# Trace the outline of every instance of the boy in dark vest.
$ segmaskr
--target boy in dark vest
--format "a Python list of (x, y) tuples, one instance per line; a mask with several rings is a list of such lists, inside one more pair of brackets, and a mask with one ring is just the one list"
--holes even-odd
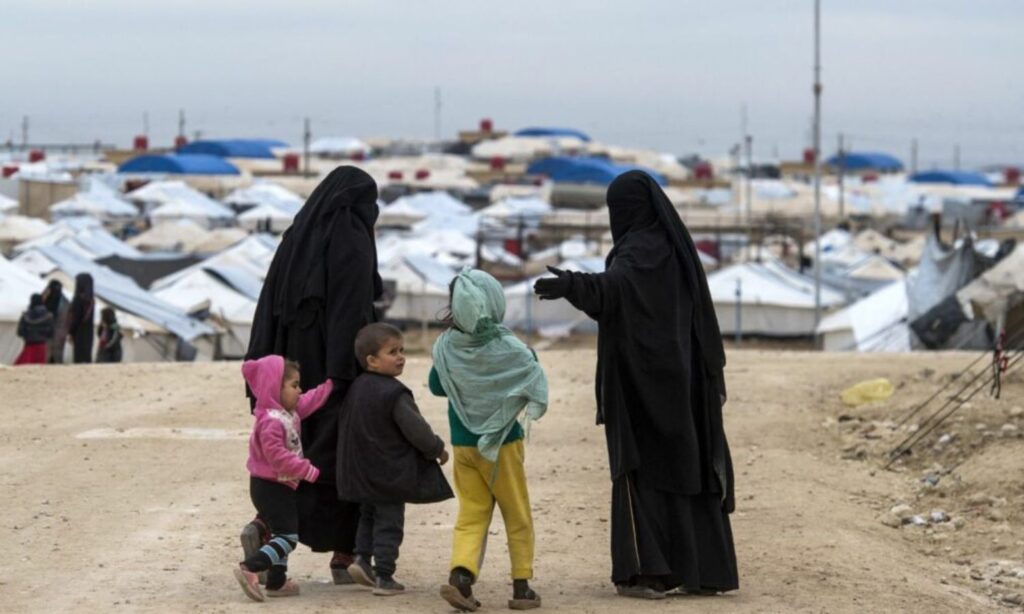
[(410, 390), (395, 378), (403, 373), (405, 361), (402, 333), (397, 329), (384, 323), (375, 323), (362, 328), (357, 334), (354, 345), (357, 358), (366, 372), (356, 378), (348, 391), (339, 416), (337, 483), (339, 499), (361, 503), (354, 562), (347, 570), (356, 582), (373, 588), (373, 595), (386, 596), (401, 593), (405, 588), (393, 578), (404, 532), (405, 503), (431, 503), (453, 498), (453, 493), (440, 468), (449, 458), (442, 439), (435, 434), (420, 413)]

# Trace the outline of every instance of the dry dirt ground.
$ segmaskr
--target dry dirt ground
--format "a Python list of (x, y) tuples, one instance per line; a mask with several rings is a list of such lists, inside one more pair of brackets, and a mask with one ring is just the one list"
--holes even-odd
[[(937, 450), (912, 457), (896, 471), (880, 470), (885, 445), (900, 435), (891, 420), (929, 394), (940, 379), (971, 361), (971, 354), (844, 355), (745, 350), (731, 352), (726, 424), (736, 466), (738, 509), (732, 518), (739, 561), (741, 590), (722, 597), (678, 597), (662, 602), (638, 602), (615, 597), (608, 580), (609, 487), (603, 433), (593, 424), (592, 349), (541, 351), (551, 381), (552, 401), (548, 415), (534, 427), (526, 450), (537, 537), (536, 586), (547, 610), (574, 612), (690, 611), (713, 612), (979, 612), (1012, 607), (1016, 567), (1024, 567), (1021, 443), (1002, 423), (1022, 419), (1010, 410), (1024, 403), (1024, 383), (1007, 381), (1001, 401), (987, 400), (976, 408), (990, 416), (961, 421), (956, 467), (943, 466), (938, 484), (921, 489), (921, 476), (943, 462)], [(381, 599), (362, 589), (328, 584), (327, 557), (301, 548), (291, 557), (291, 572), (302, 585), (301, 597), (260, 605), (247, 601), (231, 577), (231, 567), (239, 560), (238, 530), (252, 515), (244, 466), (249, 419), (237, 363), (25, 367), (0, 370), (0, 399), (6, 419), (0, 423), (0, 482), (3, 492), (0, 519), (0, 610), (7, 612), (241, 612), (261, 608), (281, 611), (450, 612), (436, 592), (445, 572), (456, 503), (409, 507), (398, 575), (410, 590), (404, 595)], [(500, 518), (496, 518), (485, 568), (476, 590), (487, 611), (504, 610), (511, 583)], [(898, 390), (890, 400), (855, 409), (844, 408), (837, 396), (846, 385), (879, 375), (891, 378)], [(448, 435), (443, 403), (425, 390), (428, 358), (413, 356), (402, 379), (415, 390), (425, 415), (440, 433)], [(942, 506), (959, 524), (892, 527), (889, 509), (901, 502), (918, 515)]]

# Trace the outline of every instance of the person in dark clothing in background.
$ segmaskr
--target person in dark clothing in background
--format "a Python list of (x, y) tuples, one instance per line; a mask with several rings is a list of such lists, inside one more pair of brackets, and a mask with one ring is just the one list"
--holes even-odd
[[(354, 167), (342, 166), (331, 172), (314, 190), (282, 239), (271, 264), (257, 306), (246, 360), (254, 360), (274, 353), (302, 364), (301, 388), (307, 390), (330, 378), (335, 390), (325, 406), (303, 425), (302, 442), (306, 457), (323, 470), (316, 483), (301, 483), (297, 492), (299, 504), (299, 541), (317, 552), (335, 552), (330, 565), (335, 584), (352, 583), (346, 568), (352, 563), (359, 516), (359, 504), (338, 500), (334, 473), (338, 451), (338, 413), (349, 386), (361, 371), (352, 346), (358, 329), (377, 320), (373, 302), (383, 294), (383, 285), (377, 271), (374, 225), (378, 214), (377, 187), (371, 176)], [(258, 548), (266, 533), (257, 521), (243, 528), (242, 541)]]
[(110, 306), (101, 310), (101, 321), (98, 333), (98, 348), (96, 358), (96, 363), (121, 363), (123, 353), (121, 344), (122, 338), (122, 330), (116, 319), (115, 311)]
[(55, 280), (50, 280), (42, 295), (43, 301), (47, 309), (54, 318), (54, 333), (47, 345), (47, 362), (51, 364), (58, 364), (62, 363), (67, 334), (67, 328), (70, 304), (63, 295), (61, 281)]
[(68, 335), (73, 345), (73, 360), (75, 364), (92, 362), (92, 353), (94, 338), (94, 313), (95, 301), (93, 289), (93, 279), (89, 273), (81, 273), (76, 276), (75, 291), (69, 312)]
[(339, 417), (339, 446), (337, 474), (339, 497), (361, 503), (355, 560), (348, 571), (357, 583), (374, 587), (373, 594), (379, 596), (395, 595), (404, 591), (404, 586), (394, 579), (396, 564), (404, 534), (405, 503), (436, 503), (454, 496), (438, 464), (447, 463), (449, 456), (442, 440), (432, 430), (417, 408), (411, 391), (395, 378), (403, 373), (405, 361), (402, 333), (390, 325), (375, 322), (360, 330), (355, 341), (355, 352), (366, 371), (352, 383)]
[(721, 416), (726, 393), (723, 375), (725, 356), (707, 281), (692, 239), (671, 203), (656, 182), (646, 172), (630, 171), (613, 180), (606, 194), (614, 246), (607, 258), (605, 273), (589, 274), (550, 269), (556, 277), (537, 280), (535, 290), (542, 300), (564, 298), (598, 322), (597, 421), (605, 427), (612, 481), (612, 579), (620, 596), (659, 599), (671, 592), (709, 594), (738, 589), (738, 575), (729, 515), (734, 509), (733, 467)]
[(53, 318), (47, 309), (40, 294), (31, 294), (29, 307), (20, 317), (16, 334), (24, 340), (24, 346), (14, 363), (15, 365), (36, 364), (45, 364), (46, 358), (47, 344), (54, 334), (54, 327)]

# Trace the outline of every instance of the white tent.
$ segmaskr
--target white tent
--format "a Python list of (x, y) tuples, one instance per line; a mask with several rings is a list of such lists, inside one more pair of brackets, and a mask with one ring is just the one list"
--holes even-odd
[(995, 326), (999, 325), (1001, 319), (1005, 319), (1010, 311), (1019, 308), (1024, 301), (1024, 246), (1019, 245), (990, 269), (959, 290), (956, 296), (965, 314), (971, 319), (984, 318)]
[(136, 258), (142, 256), (139, 251), (112, 235), (95, 218), (87, 217), (64, 218), (52, 226), (48, 232), (31, 240), (20, 243), (13, 249), (14, 253), (20, 253), (43, 245), (58, 245), (89, 259), (95, 260), (115, 255), (131, 258)]
[(205, 228), (228, 225), (235, 215), (234, 211), (192, 188), (182, 181), (156, 181), (148, 183), (126, 195), (127, 199), (143, 206), (145, 213), (155, 221), (190, 219)]
[(253, 234), (224, 250), (205, 259), (187, 268), (156, 280), (151, 285), (151, 289), (160, 289), (197, 270), (212, 269), (223, 271), (225, 276), (231, 276), (233, 280), (233, 287), (254, 298), (258, 298), (259, 290), (277, 246), (276, 242), (267, 235)]
[(455, 270), (448, 266), (425, 254), (409, 254), (397, 259), (387, 267), (380, 270), (381, 279), (395, 283), (395, 295), (386, 315), (388, 319), (402, 321), (435, 322), (448, 304), (448, 285), (455, 276)]
[(377, 221), (376, 226), (382, 228), (392, 227), (399, 228), (410, 228), (427, 217), (427, 213), (424, 212), (415, 207), (407, 201), (400, 198), (391, 204), (380, 207), (380, 213)]
[[(536, 331), (545, 336), (554, 337), (566, 336), (573, 331), (582, 332), (596, 332), (596, 323), (565, 300), (541, 301), (533, 292), (534, 281), (550, 274), (546, 273), (503, 288), (506, 301), (505, 324), (511, 328)], [(564, 261), (557, 265), (559, 269), (591, 273), (599, 273), (604, 271), (604, 258), (584, 258)]]
[(226, 332), (221, 339), (220, 358), (242, 358), (247, 351), (257, 300), (236, 290), (212, 269), (192, 269), (189, 273), (173, 281), (152, 290), (152, 294), (187, 313), (193, 313), (206, 308)]
[(321, 156), (328, 157), (350, 157), (356, 155), (368, 155), (372, 148), (366, 143), (359, 139), (354, 137), (324, 137), (313, 141), (310, 145), (310, 153)]
[[(777, 337), (813, 335), (815, 313), (814, 280), (791, 269), (776, 261), (767, 261), (762, 263), (748, 262), (734, 265), (715, 272), (708, 276), (708, 285), (718, 318), (720, 330), (724, 334), (734, 334), (738, 328), (742, 333)], [(821, 287), (821, 303), (825, 311), (842, 305), (845, 299), (842, 294), (828, 287)]]
[(302, 198), (290, 190), (276, 183), (265, 181), (259, 181), (247, 187), (238, 189), (230, 193), (223, 199), (224, 203), (240, 210), (269, 205), (293, 216), (298, 213), (304, 203)]
[(539, 198), (533, 197), (518, 198), (513, 197), (502, 200), (482, 209), (478, 212), (479, 216), (514, 222), (520, 219), (535, 222), (552, 211), (552, 206), (547, 202)]
[(237, 220), (239, 226), (251, 231), (263, 230), (281, 234), (290, 227), (294, 218), (294, 214), (285, 211), (273, 205), (263, 204), (249, 209), (238, 215)]
[(0, 216), (0, 251), (5, 253), (18, 244), (45, 234), (52, 227), (42, 219), (17, 215)]
[(54, 220), (68, 217), (85, 216), (90, 216), (107, 222), (111, 221), (131, 219), (139, 215), (139, 209), (123, 199), (114, 189), (99, 181), (88, 181), (85, 190), (79, 192), (69, 199), (56, 203), (50, 207), (51, 215)]
[(3, 194), (0, 194), (0, 214), (6, 214), (15, 212), (19, 205), (18, 201)]
[(421, 192), (401, 197), (393, 202), (391, 206), (401, 203), (428, 216), (439, 215), (464, 215), (472, 213), (472, 208), (444, 191), (433, 191), (429, 192)]
[(46, 284), (43, 280), (13, 263), (0, 255), (0, 363), (11, 364), (23, 347), (23, 342), (17, 335), (17, 327), (21, 314), (28, 308), (30, 296), (34, 293), (41, 293)]
[(159, 222), (148, 230), (127, 240), (128, 244), (143, 251), (193, 252), (195, 246), (205, 242), (210, 239), (210, 234), (207, 229), (191, 220), (185, 219)]
[(496, 157), (500, 157), (510, 161), (528, 161), (538, 158), (546, 157), (568, 151), (583, 151), (588, 144), (579, 138), (570, 136), (545, 137), (506, 136), (498, 139), (486, 140), (474, 146), (471, 151), (473, 157), (479, 159), (486, 160)]
[(817, 331), (822, 337), (825, 351), (851, 351), (905, 352), (911, 350), (911, 332), (907, 323), (908, 305), (906, 282), (901, 280), (891, 283), (872, 294), (822, 319)]

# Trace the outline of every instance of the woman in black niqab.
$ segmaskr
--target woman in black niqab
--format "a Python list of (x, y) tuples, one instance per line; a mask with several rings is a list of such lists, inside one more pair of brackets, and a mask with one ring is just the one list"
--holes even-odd
[(334, 392), (323, 408), (304, 421), (302, 432), (304, 455), (322, 471), (317, 484), (302, 483), (299, 488), (299, 540), (317, 552), (333, 551), (332, 570), (337, 581), (341, 570), (351, 561), (359, 512), (358, 505), (338, 500), (335, 484), (338, 412), (348, 387), (359, 371), (352, 344), (359, 328), (376, 320), (373, 303), (383, 293), (377, 267), (374, 226), (378, 213), (376, 184), (370, 176), (356, 167), (344, 166), (335, 169), (318, 185), (285, 233), (270, 266), (256, 309), (246, 360), (277, 353), (300, 364), (302, 389), (310, 389), (330, 377), (334, 382)]
[(69, 310), (67, 333), (73, 343), (73, 363), (91, 363), (95, 328), (94, 317), (95, 301), (93, 289), (93, 279), (89, 273), (79, 273), (75, 279), (75, 290)]
[(704, 271), (692, 240), (670, 201), (654, 180), (642, 171), (631, 171), (616, 178), (606, 193), (614, 247), (607, 257), (605, 273), (591, 274), (553, 270), (557, 277), (540, 279), (534, 287), (542, 299), (565, 298), (599, 323), (597, 374), (595, 384), (598, 423), (605, 427), (612, 481), (612, 579), (621, 595), (657, 599), (670, 589), (711, 594), (739, 588), (729, 516), (734, 508), (732, 464), (722, 422), (725, 354)]

